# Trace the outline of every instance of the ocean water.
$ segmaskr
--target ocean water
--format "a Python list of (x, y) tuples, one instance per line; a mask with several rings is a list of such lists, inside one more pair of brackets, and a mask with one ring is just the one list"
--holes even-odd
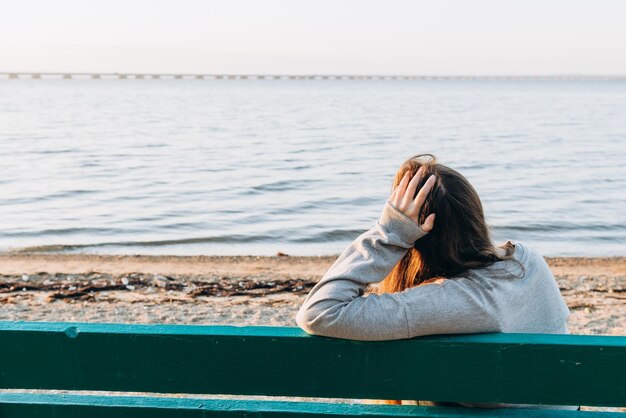
[(626, 255), (626, 81), (347, 80), (20, 80), (0, 80), (0, 249), (142, 254), (186, 254), (273, 255), (278, 251), (295, 255), (339, 254), (355, 237), (374, 225), (391, 190), (391, 182), (396, 169), (408, 156), (428, 152), (465, 175), (480, 194), (494, 243), (518, 239), (546, 255), (591, 256)]

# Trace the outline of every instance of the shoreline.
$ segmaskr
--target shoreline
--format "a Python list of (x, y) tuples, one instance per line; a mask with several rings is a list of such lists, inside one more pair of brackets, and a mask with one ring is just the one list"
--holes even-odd
[[(320, 279), (338, 256), (164, 256), (18, 253), (0, 253), (0, 301), (3, 305), (0, 320), (132, 323), (181, 323), (192, 324), (296, 326), (295, 316), (308, 291)], [(557, 281), (571, 313), (568, 324), (572, 334), (626, 335), (626, 257), (545, 257)]]
[[(311, 256), (303, 256), (205, 255), (182, 256), (176, 255), (131, 255), (42, 253), (36, 252), (29, 253), (21, 252), (0, 252), (0, 274), (36, 273), (40, 271), (64, 273), (83, 273), (96, 271), (105, 273), (120, 274), (134, 271), (147, 273), (174, 274), (217, 274), (221, 273), (242, 274), (263, 273), (301, 275), (321, 277), (339, 255)], [(593, 274), (626, 275), (626, 256), (589, 257), (573, 256), (571, 257), (544, 257), (554, 274)]]

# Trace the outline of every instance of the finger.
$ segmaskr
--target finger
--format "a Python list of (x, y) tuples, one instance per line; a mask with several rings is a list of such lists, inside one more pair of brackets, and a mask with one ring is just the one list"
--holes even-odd
[(395, 204), (397, 193), (398, 187), (396, 186), (393, 190), (388, 200), (395, 206)]
[(435, 218), (435, 214), (433, 213), (434, 214), (430, 214), (426, 219), (424, 223), (421, 227), (425, 232), (429, 232), (433, 229), (434, 225)]
[(426, 198), (426, 197), (433, 186), (435, 182), (435, 175), (431, 175), (420, 190), (417, 195), (415, 199), (415, 207), (419, 210), (424, 202)]
[(396, 200), (397, 203), (400, 203), (402, 201), (406, 187), (409, 181), (409, 176), (410, 172), (408, 170), (404, 175), (397, 187)]
[(416, 173), (412, 178), (409, 183), (404, 197), (403, 205), (406, 207), (409, 203), (414, 197), (416, 192), (417, 186), (422, 176), (424, 170), (424, 166), (421, 166)]

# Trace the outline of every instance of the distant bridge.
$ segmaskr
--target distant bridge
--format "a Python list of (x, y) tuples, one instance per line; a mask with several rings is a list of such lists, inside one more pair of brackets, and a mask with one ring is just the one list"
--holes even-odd
[(0, 79), (174, 79), (201, 80), (205, 79), (222, 80), (246, 80), (250, 79), (265, 80), (564, 80), (591, 80), (626, 81), (626, 76), (574, 75), (517, 76), (496, 75), (492, 76), (466, 76), (462, 75), (450, 76), (408, 75), (298, 75), (264, 74), (217, 74), (173, 73), (91, 73), (69, 72), (0, 72)]

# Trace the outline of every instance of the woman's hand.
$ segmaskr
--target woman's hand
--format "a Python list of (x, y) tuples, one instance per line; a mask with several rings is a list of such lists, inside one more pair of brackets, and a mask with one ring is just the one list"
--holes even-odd
[(424, 166), (421, 166), (414, 177), (410, 179), (410, 172), (408, 169), (398, 185), (393, 191), (389, 199), (391, 204), (410, 218), (425, 232), (430, 232), (434, 226), (435, 214), (431, 214), (427, 217), (422, 225), (419, 225), (418, 215), (425, 200), (435, 181), (435, 176), (431, 175), (417, 194), (414, 199), (411, 197), (415, 195), (418, 184), (424, 172)]

